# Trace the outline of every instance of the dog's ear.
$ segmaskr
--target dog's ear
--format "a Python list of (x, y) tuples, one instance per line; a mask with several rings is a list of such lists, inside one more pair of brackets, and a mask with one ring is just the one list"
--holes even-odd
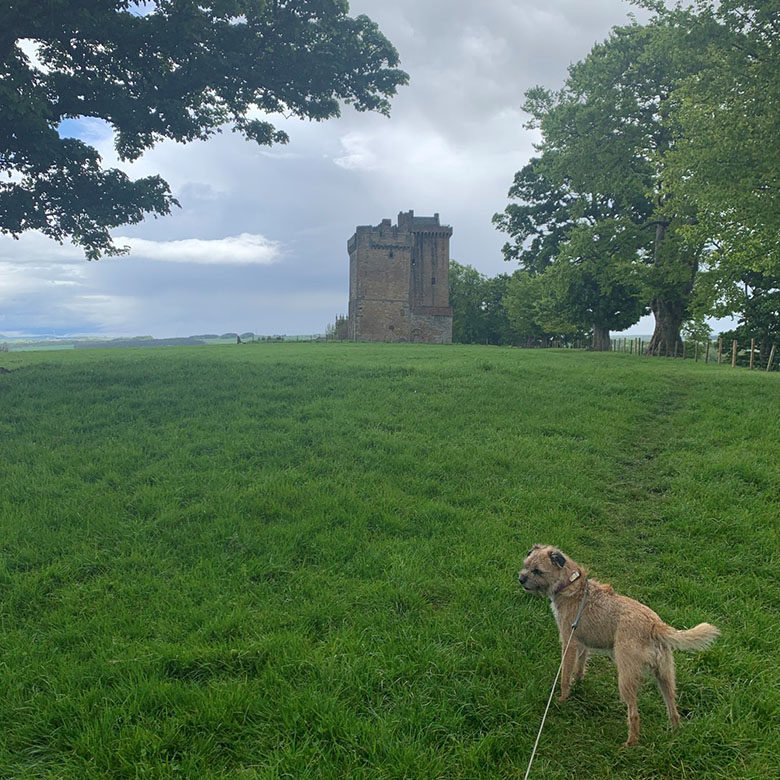
[(528, 552), (526, 556), (527, 557), (534, 551), (540, 548), (542, 545), (537, 543), (532, 546)]
[(565, 566), (566, 562), (565, 556), (560, 552), (556, 550), (552, 550), (549, 554), (551, 560), (557, 567), (562, 568)]

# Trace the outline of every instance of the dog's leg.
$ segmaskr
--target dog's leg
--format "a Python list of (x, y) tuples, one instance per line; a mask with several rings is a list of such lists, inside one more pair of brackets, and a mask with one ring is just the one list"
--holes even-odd
[(675, 668), (672, 651), (665, 648), (659, 651), (657, 666), (653, 668), (657, 683), (665, 702), (671, 726), (674, 729), (679, 725), (680, 717), (676, 707), (676, 691)]
[(628, 736), (624, 746), (632, 746), (638, 744), (640, 720), (637, 705), (637, 695), (641, 677), (642, 666), (635, 661), (637, 657), (641, 652), (640, 648), (621, 646), (616, 642), (614, 650), (618, 674), (618, 684), (620, 695), (627, 707), (628, 713)]
[(581, 644), (576, 643), (576, 661), (574, 671), (574, 682), (578, 682), (583, 679), (585, 672), (589, 653), (588, 648)]
[(562, 662), (561, 681), (561, 694), (558, 699), (559, 703), (565, 701), (568, 697), (570, 693), (572, 677), (576, 659), (576, 650), (575, 643), (571, 643), (568, 648)]

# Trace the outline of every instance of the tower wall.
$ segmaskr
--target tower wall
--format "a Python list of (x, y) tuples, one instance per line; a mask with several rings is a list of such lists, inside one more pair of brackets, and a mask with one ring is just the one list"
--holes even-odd
[(438, 213), (432, 217), (415, 217), (411, 211), (398, 214), (398, 224), (394, 226), (388, 218), (376, 226), (359, 226), (348, 243), (350, 262), (349, 338), (358, 341), (413, 341), (433, 343), (452, 343), (452, 311), (449, 305), (449, 239), (453, 228), (440, 225)]

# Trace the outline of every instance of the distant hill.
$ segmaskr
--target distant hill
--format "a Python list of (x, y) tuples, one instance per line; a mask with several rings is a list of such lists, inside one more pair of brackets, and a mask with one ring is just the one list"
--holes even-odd
[(205, 341), (196, 337), (186, 337), (159, 339), (141, 337), (139, 338), (113, 339), (104, 341), (94, 340), (74, 341), (73, 346), (74, 349), (120, 347), (149, 347), (172, 346), (199, 345), (205, 345)]

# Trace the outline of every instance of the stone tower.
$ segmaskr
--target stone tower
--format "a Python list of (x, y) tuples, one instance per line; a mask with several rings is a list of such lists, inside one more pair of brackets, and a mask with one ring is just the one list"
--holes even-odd
[(350, 285), (348, 335), (353, 341), (405, 341), (449, 344), (452, 340), (452, 310), (449, 305), (449, 239), (452, 234), (452, 227), (440, 224), (438, 213), (431, 217), (415, 217), (413, 211), (398, 214), (398, 224), (394, 226), (388, 218), (376, 226), (358, 226), (347, 244), (350, 261)]

